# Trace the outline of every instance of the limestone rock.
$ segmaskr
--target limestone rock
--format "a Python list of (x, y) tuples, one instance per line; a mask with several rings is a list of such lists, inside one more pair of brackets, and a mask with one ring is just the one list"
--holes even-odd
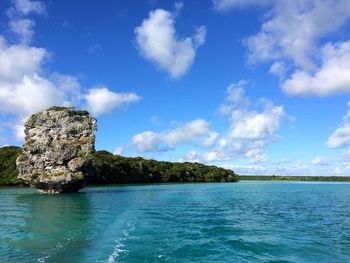
[(32, 115), (25, 123), (25, 143), (23, 146), (23, 153), (17, 158), (16, 162), (19, 172), (18, 178), (25, 183), (35, 187), (41, 192), (46, 193), (53, 193), (74, 192), (84, 187), (86, 175), (91, 164), (91, 155), (94, 151), (96, 123), (96, 119), (89, 117), (89, 113), (85, 111), (78, 111), (71, 107), (52, 107), (44, 111)]

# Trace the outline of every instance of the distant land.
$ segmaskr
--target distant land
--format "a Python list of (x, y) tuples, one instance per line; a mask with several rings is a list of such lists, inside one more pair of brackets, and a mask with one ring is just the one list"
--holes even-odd
[[(350, 176), (288, 176), (266, 175), (237, 175), (231, 170), (218, 167), (195, 163), (184, 162), (184, 163), (149, 160), (138, 157), (130, 158), (112, 154), (106, 151), (96, 151), (93, 156), (93, 166), (90, 175), (87, 179), (88, 185), (126, 184), (168, 183), (184, 182), (236, 182), (240, 180), (287, 181), (311, 181), (350, 182)], [(15, 160), (21, 152), (21, 148), (14, 146), (0, 147), (0, 186), (21, 186), (20, 182), (17, 178), (18, 172), (16, 168)]]
[(328, 181), (337, 182), (337, 181), (341, 182), (345, 182), (349, 181), (350, 183), (350, 176), (286, 176), (266, 175), (240, 175), (239, 178), (241, 180), (261, 180), (268, 181), (266, 180), (277, 181)]
[[(182, 163), (151, 160), (147, 160), (140, 157), (130, 158), (112, 154), (106, 151), (97, 151), (93, 154), (92, 161), (92, 167), (87, 178), (87, 185), (119, 184), (164, 183), (185, 182), (235, 182), (239, 181), (239, 177), (233, 171), (219, 167), (187, 162)], [(5, 186), (19, 186), (21, 184), (17, 177), (18, 173), (15, 162), (16, 159), (22, 151), (21, 147), (11, 146), (0, 148), (0, 185)]]

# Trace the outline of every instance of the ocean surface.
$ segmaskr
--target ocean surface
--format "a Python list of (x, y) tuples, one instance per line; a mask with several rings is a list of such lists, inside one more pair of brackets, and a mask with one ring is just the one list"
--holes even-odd
[(54, 195), (42, 195), (31, 189), (9, 188), (0, 188), (0, 262), (75, 262), (253, 262), (350, 262), (350, 183), (333, 183), (244, 181), (236, 183), (180, 184), (128, 186), (89, 187), (76, 194)]

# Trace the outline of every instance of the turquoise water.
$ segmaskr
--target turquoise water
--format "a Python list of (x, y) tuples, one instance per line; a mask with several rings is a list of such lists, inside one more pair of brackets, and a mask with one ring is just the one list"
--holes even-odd
[(0, 189), (0, 262), (245, 262), (350, 262), (350, 184), (346, 183), (253, 182), (209, 184), (182, 184), (135, 186), (89, 187), (77, 194), (56, 195), (52, 196), (42, 195), (31, 189), (7, 188)]

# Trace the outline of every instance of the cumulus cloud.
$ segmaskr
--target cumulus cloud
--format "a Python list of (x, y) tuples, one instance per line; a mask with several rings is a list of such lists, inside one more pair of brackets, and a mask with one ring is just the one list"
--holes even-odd
[(94, 88), (90, 89), (86, 95), (84, 95), (84, 99), (85, 99), (87, 103), (87, 107), (94, 116), (97, 116), (103, 114), (110, 113), (113, 109), (122, 105), (122, 104), (126, 104), (139, 101), (140, 97), (134, 93), (117, 93), (109, 90), (105, 87), (100, 87), (98, 88)]
[(30, 76), (23, 76), (22, 80), (18, 83), (4, 84), (0, 86), (0, 102), (2, 106), (0, 111), (3, 111), (18, 114), (25, 116), (29, 114), (40, 110), (51, 105), (61, 105), (64, 100), (64, 95), (61, 91), (56, 88), (52, 82), (35, 74), (36, 75)]
[(185, 143), (197, 143), (201, 140), (204, 144), (208, 140), (212, 140), (213, 135), (209, 128), (209, 123), (202, 119), (197, 119), (190, 122), (181, 125), (171, 130), (158, 133), (151, 131), (146, 131), (136, 135), (132, 138), (131, 142), (131, 146), (136, 148), (139, 153), (152, 152), (167, 151), (174, 148), (178, 145)]
[(14, 138), (18, 140), (23, 140), (23, 123), (29, 115), (53, 105), (76, 106), (88, 105), (91, 109), (93, 114), (101, 114), (109, 112), (124, 103), (136, 101), (140, 98), (134, 93), (120, 94), (109, 90), (105, 87), (88, 89), (86, 94), (82, 91), (77, 77), (60, 73), (47, 71), (45, 68), (45, 63), (49, 53), (46, 49), (35, 47), (28, 44), (32, 36), (34, 22), (26, 18), (25, 15), (34, 13), (43, 15), (46, 11), (45, 6), (42, 2), (25, 0), (15, 0), (12, 7), (8, 10), (9, 24), (9, 29), (21, 36), (19, 43), (13, 43), (9, 44), (1, 34), (0, 37), (0, 121), (10, 122), (12, 125), (5, 125), (12, 130)]
[(335, 94), (348, 93), (350, 92), (350, 40), (346, 42), (331, 44), (327, 44), (322, 51), (322, 65), (313, 72), (315, 73), (310, 73), (306, 71), (297, 71), (288, 79), (284, 82), (282, 88), (288, 94), (298, 96), (310, 96), (308, 95), (326, 96)]
[(243, 158), (249, 159), (251, 164), (256, 164), (266, 160), (266, 155), (264, 150), (267, 144), (277, 139), (277, 132), (281, 125), (282, 120), (287, 116), (282, 106), (276, 106), (271, 102), (265, 99), (260, 100), (262, 109), (258, 110), (254, 109), (250, 99), (245, 96), (245, 89), (248, 84), (248, 81), (238, 81), (240, 82), (229, 85), (227, 89), (225, 101), (219, 109), (221, 113), (228, 117), (229, 124), (226, 130), (215, 138), (215, 142), (209, 151), (190, 151), (181, 158), (184, 160), (206, 162), (234, 160), (234, 159)]
[(235, 110), (232, 114), (232, 121), (231, 130), (229, 136), (234, 139), (264, 139), (273, 136), (275, 132), (278, 128), (280, 124), (282, 118), (285, 114), (284, 110), (282, 106), (273, 106), (265, 109), (261, 112), (240, 110)]
[(316, 156), (318, 157), (316, 157), (310, 161), (311, 164), (316, 165), (330, 165), (324, 157)]
[(47, 56), (47, 52), (45, 49), (21, 45), (8, 45), (5, 39), (0, 34), (0, 82), (9, 82), (16, 81), (20, 79), (25, 75), (32, 75), (37, 72), (39, 72), (42, 65), (44, 63)]
[(229, 137), (232, 139), (245, 139), (262, 140), (273, 136), (280, 125), (282, 118), (286, 116), (283, 106), (274, 106), (273, 103), (263, 98), (261, 102), (263, 109), (261, 112), (250, 109), (250, 100), (245, 97), (245, 93), (244, 86), (248, 84), (242, 80), (236, 84), (231, 84), (227, 89), (226, 105), (225, 103), (223, 108), (230, 109), (225, 113), (229, 116), (231, 123), (229, 130)]
[(161, 135), (152, 131), (145, 131), (143, 132), (138, 134), (134, 136), (133, 137), (131, 141), (131, 145), (136, 148), (137, 152), (142, 153), (149, 152), (160, 151), (168, 149), (168, 147), (162, 149), (163, 146), (162, 143)]
[[(350, 18), (350, 2), (346, 0), (330, 0), (320, 1), (314, 0), (278, 1), (270, 1), (270, 14), (261, 26), (261, 31), (257, 34), (248, 38), (246, 42), (249, 49), (249, 58), (250, 62), (270, 60), (276, 60), (281, 58), (291, 60), (295, 65), (304, 69), (311, 69), (315, 67), (313, 58), (317, 53), (317, 41), (328, 34), (334, 32)], [(332, 20), (332, 23), (327, 22)]]
[[(206, 28), (203, 26), (198, 27), (193, 37), (187, 37), (182, 39), (177, 37), (175, 27), (175, 15), (168, 11), (161, 9), (157, 9), (150, 12), (148, 18), (144, 19), (141, 25), (135, 28), (136, 40), (137, 46), (141, 55), (148, 60), (156, 64), (159, 68), (168, 72), (172, 78), (177, 78), (183, 76), (188, 71), (194, 60), (197, 48), (204, 44), (206, 36)], [(176, 13), (178, 12), (181, 6), (176, 9)]]
[(336, 149), (341, 148), (345, 148), (344, 152), (343, 153), (340, 157), (340, 163), (339, 161), (333, 171), (334, 174), (339, 175), (349, 175), (350, 169), (350, 160), (349, 162), (350, 156), (350, 102), (348, 102), (348, 106), (349, 108), (346, 114), (343, 116), (341, 124), (329, 137), (326, 143), (329, 148)]
[[(336, 32), (350, 20), (350, 2), (346, 0), (288, 0), (284, 1), (272, 0), (261, 1), (255, 0), (242, 1), (238, 0), (214, 0), (213, 4), (216, 9), (221, 11), (251, 6), (258, 6), (265, 5), (268, 9), (263, 18), (260, 31), (254, 35), (248, 37), (243, 41), (248, 49), (248, 63), (253, 64), (260, 62), (271, 62), (270, 72), (280, 78), (283, 91), (289, 95), (298, 96), (326, 96), (350, 92), (349, 77), (349, 42), (321, 44), (326, 37)], [(322, 56), (320, 61), (320, 52)]]
[(340, 148), (345, 146), (350, 145), (350, 123), (344, 123), (343, 126), (340, 127), (336, 129), (328, 139), (327, 144), (328, 147), (331, 148)]
[[(350, 108), (344, 117), (343, 115), (343, 118), (341, 126), (336, 129), (330, 136), (327, 141), (327, 146), (330, 148), (341, 148), (350, 145)], [(350, 102), (348, 102), (348, 107), (350, 107)]]
[(249, 166), (259, 165), (267, 159), (265, 151), (266, 146), (275, 141), (279, 138), (277, 133), (282, 123), (282, 119), (290, 117), (285, 112), (283, 106), (276, 106), (271, 101), (262, 98), (255, 104), (246, 96), (245, 91), (250, 82), (242, 80), (227, 87), (226, 94), (222, 104), (219, 109), (226, 121), (226, 126), (220, 131), (211, 130), (209, 122), (203, 119), (197, 119), (187, 123), (182, 124), (172, 129), (160, 132), (150, 131), (145, 131), (133, 136), (128, 145), (122, 146), (125, 151), (135, 151), (139, 154), (148, 154), (164, 152), (177, 152), (179, 149), (187, 151), (181, 153), (178, 161), (189, 161), (205, 163), (222, 162), (237, 160), (242, 159), (249, 160)]
[(208, 163), (218, 161), (228, 160), (231, 158), (224, 153), (223, 153), (216, 151), (211, 151), (199, 152), (195, 150), (190, 150), (190, 151), (186, 153), (183, 157), (181, 157), (179, 161), (181, 162), (190, 161), (188, 162)]

